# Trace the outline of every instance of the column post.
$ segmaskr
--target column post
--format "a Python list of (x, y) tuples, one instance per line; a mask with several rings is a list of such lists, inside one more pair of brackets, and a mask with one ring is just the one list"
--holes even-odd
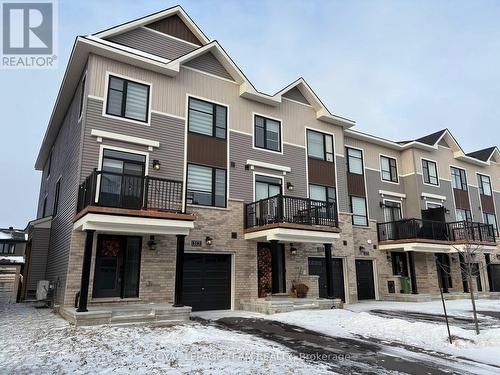
[(415, 266), (414, 252), (412, 251), (411, 251), (408, 253), (409, 257), (409, 261), (411, 280), (412, 294), (418, 294), (417, 282)]
[(184, 257), (185, 235), (176, 235), (177, 239), (176, 252), (176, 267), (175, 282), (174, 303), (173, 307), (180, 307), (184, 306), (182, 298), (183, 290), (183, 277)]
[(327, 298), (332, 299), (334, 298), (333, 293), (333, 265), (331, 259), (332, 259), (331, 255), (332, 244), (328, 243), (324, 243), (325, 253), (325, 258), (326, 274), (327, 294)]
[(88, 295), (90, 274), (92, 253), (93, 240), (95, 231), (93, 230), (86, 230), (86, 238), (85, 240), (84, 251), (82, 269), (80, 288), (79, 297), (79, 302), (77, 312), (87, 312)]

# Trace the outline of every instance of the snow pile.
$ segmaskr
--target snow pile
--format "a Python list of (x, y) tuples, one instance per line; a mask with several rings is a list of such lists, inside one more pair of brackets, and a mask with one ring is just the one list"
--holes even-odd
[(4, 318), (0, 322), (0, 340), (2, 347), (0, 353), (1, 373), (35, 373), (39, 374), (60, 373), (108, 373), (125, 374), (136, 373), (145, 374), (158, 373), (165, 374), (192, 373), (215, 374), (259, 373), (295, 374), (302, 373), (314, 374), (325, 373), (325, 368), (307, 363), (293, 355), (284, 347), (259, 338), (198, 324), (189, 324), (170, 327), (116, 327), (104, 326), (75, 328), (46, 309), (40, 310), (23, 306), (15, 305), (9, 307), (0, 305), (0, 312)]

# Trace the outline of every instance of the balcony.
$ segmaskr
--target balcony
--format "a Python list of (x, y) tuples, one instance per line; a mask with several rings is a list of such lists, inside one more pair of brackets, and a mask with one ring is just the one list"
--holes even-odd
[(244, 218), (245, 238), (257, 240), (275, 240), (291, 242), (328, 242), (332, 239), (339, 237), (337, 208), (335, 203), (296, 197), (286, 196), (281, 194), (244, 205)]
[[(159, 234), (168, 234), (172, 233), (179, 234), (175, 229), (181, 227), (192, 228), (194, 216), (185, 212), (183, 201), (183, 185), (182, 181), (169, 180), (155, 177), (113, 173), (95, 170), (79, 186), (77, 205), (77, 213), (75, 219), (75, 228), (101, 230), (104, 226), (108, 231), (118, 231), (128, 226), (131, 227), (124, 232), (134, 231), (138, 233)], [(188, 224), (179, 221), (192, 222)], [(89, 224), (89, 220), (96, 224)], [(143, 228), (138, 227), (143, 224)], [(116, 230), (112, 228), (116, 226)]]
[(475, 222), (464, 221), (450, 222), (445, 222), (415, 219), (404, 219), (397, 221), (381, 223), (377, 224), (378, 230), (378, 237), (381, 248), (386, 247), (388, 250), (391, 244), (412, 243), (424, 243), (442, 245), (463, 245), (469, 243), (484, 245), (496, 245), (496, 234), (493, 225)]

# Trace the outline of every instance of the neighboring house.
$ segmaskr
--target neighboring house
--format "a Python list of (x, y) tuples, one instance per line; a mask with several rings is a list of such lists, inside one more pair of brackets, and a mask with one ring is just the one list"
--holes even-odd
[[(35, 166), (42, 174), (37, 218), (50, 217), (50, 235), (44, 277), (56, 283), (55, 303), (70, 311), (77, 300), (81, 311), (107, 304), (156, 303), (192, 306), (194, 310), (253, 308), (262, 296), (290, 293), (294, 281), (309, 285), (309, 297), (338, 297), (350, 304), (362, 299), (409, 298), (401, 293), (407, 283), (419, 297), (438, 293), (439, 278), (448, 292), (463, 292), (458, 257), (452, 245), (462, 242), (467, 232), (481, 235), (479, 263), (500, 263), (495, 235), (500, 204), (500, 155), (496, 147), (466, 155), (447, 129), (410, 142), (394, 142), (352, 130), (355, 122), (331, 113), (302, 77), (271, 96), (257, 91), (216, 40), (211, 42), (179, 6), (90, 35), (77, 38)], [(477, 280), (478, 288), (489, 292), (498, 274), (493, 266)], [(445, 277), (441, 267), (450, 267), (452, 277)]]
[(15, 303), (17, 300), (22, 281), (21, 274), (24, 263), (24, 259), (26, 244), (26, 235), (24, 231), (10, 227), (7, 229), (0, 229), (0, 304), (11, 303)]

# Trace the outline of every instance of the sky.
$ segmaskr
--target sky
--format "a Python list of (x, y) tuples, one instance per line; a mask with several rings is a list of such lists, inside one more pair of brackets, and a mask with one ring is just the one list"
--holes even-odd
[(0, 70), (0, 227), (12, 226), (22, 228), (35, 217), (40, 184), (40, 172), (34, 170), (34, 165), (76, 35), (90, 34), (177, 4), (181, 5), (210, 39), (218, 41), (259, 91), (273, 94), (299, 77), (305, 78), (332, 113), (356, 120), (355, 129), (395, 140), (405, 140), (419, 137), (448, 127), (466, 152), (500, 144), (500, 22), (500, 1), (372, 1), (298, 1), (294, 0), (238, 1), (201, 0), (176, 2), (168, 1), (60, 0), (58, 4), (58, 68), (51, 70)]

